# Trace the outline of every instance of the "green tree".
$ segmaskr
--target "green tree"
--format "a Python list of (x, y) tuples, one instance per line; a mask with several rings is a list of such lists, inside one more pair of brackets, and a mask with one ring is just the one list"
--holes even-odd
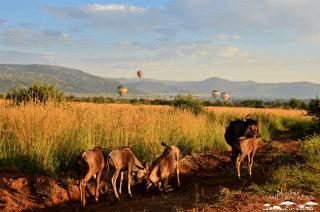
[(265, 106), (263, 101), (261, 100), (256, 100), (254, 103), (254, 107), (257, 108), (264, 108)]
[(319, 132), (320, 126), (320, 100), (317, 96), (315, 99), (311, 99), (307, 107), (307, 115), (309, 115), (314, 117), (316, 117), (314, 118), (318, 120), (318, 125), (317, 129), (314, 130)]
[(193, 99), (192, 93), (186, 96), (182, 96), (181, 94), (178, 94), (174, 103), (174, 107), (177, 108), (191, 110), (195, 115), (199, 115), (197, 114), (204, 112), (204, 108), (202, 104), (201, 100), (199, 100)]
[(295, 98), (291, 98), (288, 104), (288, 106), (292, 109), (299, 109), (301, 105), (301, 101), (300, 100)]
[(14, 104), (19, 105), (22, 103), (25, 103), (31, 101), (45, 103), (50, 100), (51, 101), (62, 101), (66, 98), (65, 97), (64, 93), (59, 91), (56, 87), (56, 84), (50, 86), (50, 84), (46, 82), (44, 83), (38, 83), (33, 82), (29, 87), (30, 88), (26, 89), (19, 87), (12, 87), (11, 91), (7, 91), (6, 98), (12, 100)]
[(279, 100), (273, 105), (277, 108), (283, 108), (283, 103)]
[(320, 117), (320, 100), (317, 96), (316, 99), (311, 99), (308, 105), (307, 110), (307, 115), (313, 116), (319, 119)]

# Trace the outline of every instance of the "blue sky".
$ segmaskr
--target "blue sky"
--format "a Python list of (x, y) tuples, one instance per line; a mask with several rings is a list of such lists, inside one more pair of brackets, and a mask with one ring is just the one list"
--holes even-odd
[(1, 3), (0, 14), (0, 64), (47, 64), (79, 69), (91, 74), (104, 77), (136, 77), (136, 72), (141, 69), (145, 72), (144, 77), (162, 80), (191, 81), (198, 81), (213, 77), (218, 77), (234, 81), (279, 82), (290, 82), (305, 81), (320, 83), (320, 0), (243, 0), (239, 1), (227, 0), (163, 0), (91, 1), (79, 0), (75, 1), (49, 0), (12, 0)]

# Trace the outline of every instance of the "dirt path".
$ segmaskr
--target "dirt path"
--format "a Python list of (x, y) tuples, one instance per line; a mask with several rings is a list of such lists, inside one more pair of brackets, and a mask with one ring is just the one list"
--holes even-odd
[[(104, 211), (262, 211), (267, 200), (259, 196), (252, 196), (248, 190), (251, 185), (245, 176), (247, 172), (246, 166), (243, 166), (243, 179), (241, 183), (236, 182), (236, 174), (233, 172), (229, 173), (230, 152), (224, 152), (218, 153), (212, 152), (208, 152), (204, 154), (193, 154), (186, 157), (181, 161), (180, 172), (181, 188), (166, 194), (162, 194), (155, 190), (146, 193), (138, 186), (132, 186), (133, 199), (129, 198), (124, 190), (120, 202), (116, 201), (112, 193), (102, 189), (98, 204), (96, 204), (93, 197), (88, 196), (87, 201), (87, 207), (84, 209), (79, 208), (80, 203), (79, 196), (79, 192), (76, 180), (63, 180), (68, 178), (61, 176), (55, 179), (43, 176), (23, 174), (13, 169), (4, 170), (0, 175), (0, 211), (97, 211), (95, 212)], [(253, 176), (256, 186), (265, 185), (270, 177), (270, 170), (276, 166), (282, 165), (283, 161), (277, 161), (277, 159), (270, 159), (267, 154), (274, 152), (288, 154), (295, 159), (287, 162), (293, 165), (301, 160), (301, 155), (299, 146), (299, 142), (289, 140), (287, 136), (278, 136), (276, 141), (264, 142), (259, 144), (259, 148), (254, 161)], [(176, 178), (173, 178), (170, 183), (175, 189)], [(92, 184), (88, 193), (93, 193)], [(320, 202), (320, 199), (314, 197), (314, 200)], [(71, 173), (62, 173), (66, 176)]]

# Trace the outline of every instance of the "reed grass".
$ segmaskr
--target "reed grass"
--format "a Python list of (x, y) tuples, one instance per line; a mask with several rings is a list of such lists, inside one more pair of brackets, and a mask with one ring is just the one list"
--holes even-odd
[(230, 149), (224, 139), (224, 132), (230, 121), (238, 118), (242, 119), (249, 113), (261, 120), (260, 129), (263, 140), (269, 140), (272, 136), (272, 129), (279, 130), (285, 130), (290, 125), (300, 122), (312, 122), (310, 118), (297, 114), (301, 112), (281, 110), (276, 112), (244, 110), (240, 108), (222, 108), (214, 107), (206, 108), (208, 112), (197, 115), (187, 110), (175, 109), (169, 106), (158, 106), (111, 104), (73, 103), (55, 103), (49, 102), (44, 106), (40, 104), (30, 103), (20, 106), (11, 106), (7, 101), (0, 101), (0, 169), (7, 166), (15, 166), (24, 172), (41, 172), (45, 171), (58, 172), (74, 168), (77, 155), (84, 151), (98, 145), (102, 147), (103, 151), (108, 152), (113, 149), (125, 146), (129, 146), (140, 160), (150, 162), (161, 154), (164, 148), (160, 142), (177, 145), (180, 149), (183, 155), (191, 151), (200, 152), (208, 150), (220, 151)]

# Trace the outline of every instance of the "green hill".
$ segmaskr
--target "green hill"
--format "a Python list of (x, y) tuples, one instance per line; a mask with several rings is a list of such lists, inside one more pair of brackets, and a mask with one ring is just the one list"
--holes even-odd
[[(90, 95), (98, 94), (99, 95), (108, 94), (112, 94), (116, 95), (117, 88), (121, 83), (114, 80), (96, 76), (91, 75), (80, 70), (48, 65), (14, 65), (0, 64), (0, 93), (5, 93), (9, 90), (14, 86), (18, 87), (19, 86), (26, 87), (30, 85), (34, 81), (38, 83), (47, 81), (48, 83), (52, 84), (56, 83), (58, 89), (68, 94), (81, 95), (87, 94)], [(128, 94), (136, 95), (141, 94), (147, 94), (147, 92), (134, 88), (128, 87)]]

